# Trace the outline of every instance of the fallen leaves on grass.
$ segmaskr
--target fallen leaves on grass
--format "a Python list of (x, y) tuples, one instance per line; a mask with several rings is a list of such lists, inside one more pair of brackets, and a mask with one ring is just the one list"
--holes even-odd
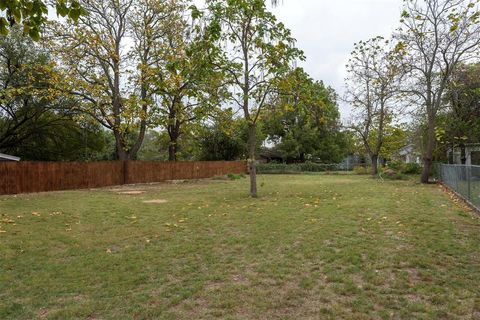
[[(450, 200), (463, 210), (467, 212), (472, 212), (473, 210), (468, 204), (455, 193), (448, 188), (444, 186), (442, 186), (439, 188), (449, 196)], [(443, 204), (442, 207), (447, 207), (447, 205)]]
[(0, 220), (1, 223), (8, 224), (14, 224), (15, 222), (14, 220), (7, 218), (3, 218), (5, 219)]

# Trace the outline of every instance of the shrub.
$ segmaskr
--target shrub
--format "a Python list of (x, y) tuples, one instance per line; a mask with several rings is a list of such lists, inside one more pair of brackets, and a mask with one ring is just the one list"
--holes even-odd
[(335, 171), (339, 170), (339, 165), (335, 164), (322, 164), (310, 162), (305, 162), (307, 163), (289, 164), (269, 163), (265, 163), (257, 165), (257, 169), (258, 173), (265, 174), (291, 174), (307, 172), (318, 172)]
[(289, 165), (277, 163), (265, 163), (263, 164), (258, 164), (257, 167), (257, 172), (261, 174), (277, 174), (294, 173), (298, 173), (300, 172), (299, 168), (295, 165)]
[(392, 161), (388, 163), (388, 168), (393, 170), (396, 171), (401, 171), (404, 166), (404, 163), (401, 161)]
[(239, 180), (246, 177), (245, 174), (238, 174), (231, 173), (227, 174), (228, 179), (233, 180)]
[(371, 167), (367, 166), (356, 166), (353, 168), (353, 172), (358, 175), (366, 175), (371, 173)]
[(419, 164), (415, 163), (406, 163), (408, 164), (404, 164), (403, 169), (402, 167), (401, 173), (406, 174), (420, 174), (422, 170), (422, 168)]
[(381, 173), (381, 177), (385, 179), (392, 180), (405, 180), (408, 178), (403, 174), (398, 172), (392, 169), (387, 169)]
[(223, 175), (219, 176), (216, 176), (212, 177), (212, 180), (228, 180), (229, 178), (227, 176)]

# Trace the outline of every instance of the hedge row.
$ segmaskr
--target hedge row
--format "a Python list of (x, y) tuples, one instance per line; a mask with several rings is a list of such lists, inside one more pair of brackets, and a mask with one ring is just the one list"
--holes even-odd
[(329, 164), (307, 163), (290, 164), (270, 163), (257, 164), (257, 172), (263, 174), (287, 174), (307, 172), (320, 172), (337, 171), (342, 170), (340, 164)]

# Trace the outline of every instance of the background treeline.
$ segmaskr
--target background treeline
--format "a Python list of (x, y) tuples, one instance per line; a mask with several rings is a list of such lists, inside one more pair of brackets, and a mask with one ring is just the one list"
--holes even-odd
[[(254, 129), (255, 141), (255, 156), (274, 154), (274, 161), (301, 162), (308, 160), (326, 163), (339, 163), (352, 148), (351, 135), (341, 130), (336, 91), (319, 81), (313, 80), (304, 70), (294, 65), (303, 58), (302, 52), (296, 48), (289, 32), (267, 10), (263, 1), (210, 1), (206, 8), (197, 9), (188, 1), (98, 1), (79, 1), (83, 13), (74, 20), (64, 19), (46, 23), (42, 36), (34, 40), (24, 32), (24, 26), (14, 24), (7, 34), (0, 36), (0, 66), (2, 93), (0, 103), (0, 152), (16, 155), (25, 160), (95, 160), (118, 159), (163, 160), (230, 160), (251, 158), (249, 147)], [(236, 37), (235, 31), (223, 27), (237, 21), (239, 14), (257, 20), (258, 25), (238, 44), (225, 44), (227, 38)], [(249, 84), (237, 83), (244, 76), (238, 65), (237, 48), (248, 42), (259, 47), (246, 55), (249, 64)], [(235, 105), (245, 98), (251, 99), (246, 105)], [(239, 96), (246, 88), (248, 97)], [(269, 31), (272, 39), (263, 39)]]
[(259, 157), (280, 162), (338, 162), (352, 151), (369, 158), (374, 176), (379, 172), (378, 165), (399, 157), (399, 152), (406, 147), (422, 161), (422, 182), (428, 183), (434, 161), (445, 161), (447, 149), (478, 142), (478, 55), (480, 43), (480, 13), (478, 0), (434, 0), (404, 1), (399, 26), (390, 38), (376, 37), (356, 43), (347, 66), (346, 93), (340, 98), (352, 107), (353, 119), (341, 129), (335, 90), (309, 76), (298, 64), (305, 59), (292, 34), (268, 9), (264, 0), (207, 0), (201, 8), (186, 0), (162, 0), (70, 1), (56, 0), (56, 11), (62, 18), (48, 22), (45, 1), (11, 1), (1, 8), (6, 17), (0, 17), (1, 51), (0, 150), (34, 160), (157, 159), (174, 161), (188, 159), (249, 159), (252, 196), (256, 196), (256, 164)]
[(465, 144), (479, 142), (479, 108), (478, 53), (480, 49), (480, 9), (478, 1), (460, 0), (423, 0), (421, 1), (404, 1), (403, 9), (401, 13), (400, 25), (389, 38), (377, 37), (356, 43), (347, 66), (346, 92), (345, 99), (352, 107), (354, 116), (349, 125), (373, 164), (371, 174), (378, 174), (378, 158), (385, 157), (386, 149), (393, 132), (397, 131), (396, 141), (401, 141), (399, 133), (406, 129), (411, 154), (417, 153), (423, 167), (421, 182), (428, 183), (435, 161), (446, 161), (447, 151), (454, 147), (460, 147), (465, 151)]

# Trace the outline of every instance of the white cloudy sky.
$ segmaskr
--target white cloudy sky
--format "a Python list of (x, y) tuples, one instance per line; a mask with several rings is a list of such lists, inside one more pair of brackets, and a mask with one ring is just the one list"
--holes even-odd
[[(307, 59), (303, 66), (312, 77), (318, 80), (324, 80), (326, 84), (332, 86), (341, 94), (343, 90), (343, 80), (345, 76), (345, 65), (353, 48), (353, 44), (361, 40), (365, 40), (378, 35), (389, 36), (398, 24), (403, 0), (284, 0), (280, 0), (281, 5), (273, 10), (279, 20), (292, 30), (293, 36), (298, 40), (297, 46), (304, 51)], [(341, 104), (342, 119), (349, 119), (349, 107)]]

